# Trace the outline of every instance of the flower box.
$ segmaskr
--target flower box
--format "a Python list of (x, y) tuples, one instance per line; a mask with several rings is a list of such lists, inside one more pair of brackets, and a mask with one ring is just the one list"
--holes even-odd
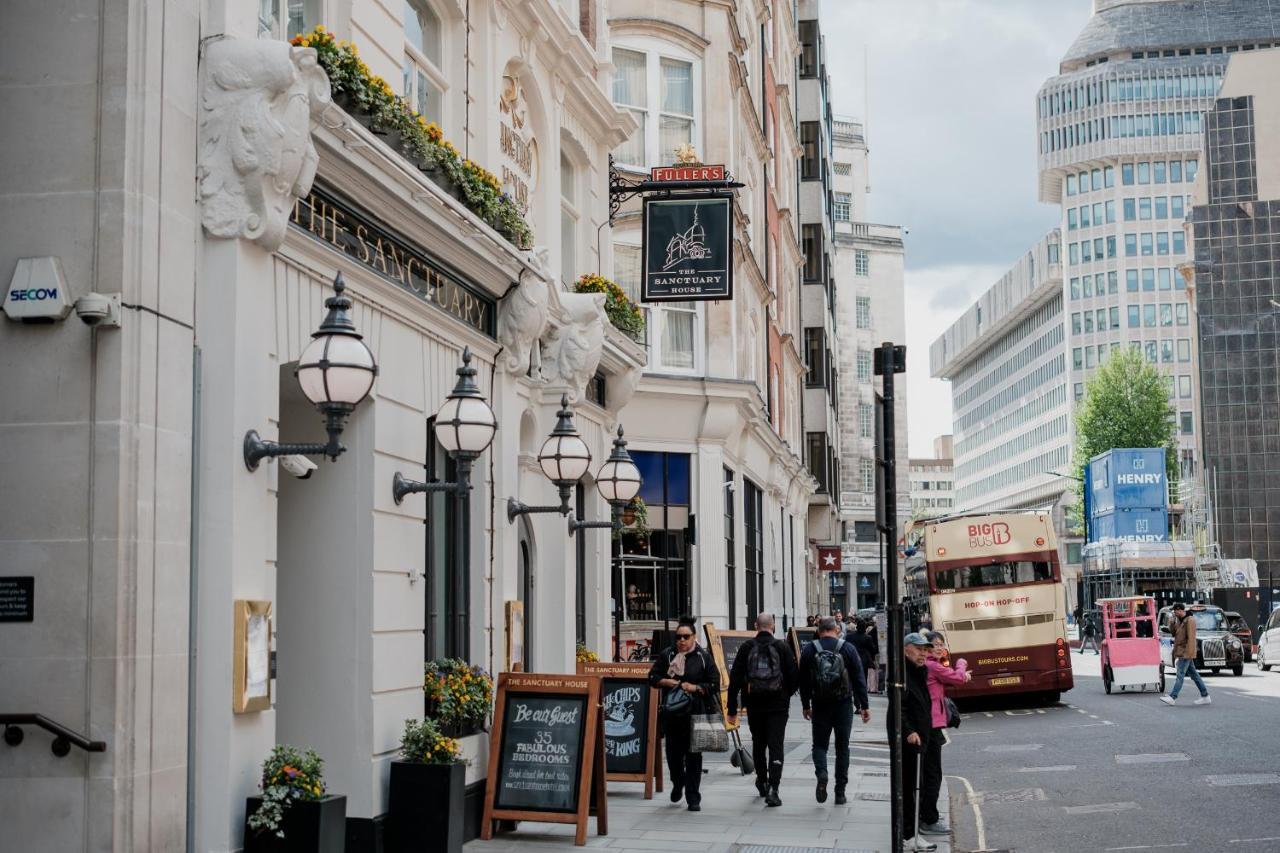
[(385, 853), (417, 853), (427, 849), (444, 853), (461, 853), (464, 838), (465, 818), (464, 800), (465, 786), (465, 765), (460, 762), (448, 764), (429, 764), (392, 760), (390, 772), (389, 810), (387, 818)]
[(344, 853), (346, 834), (346, 797), (330, 795), (316, 801), (296, 801), (285, 810), (280, 826), (284, 834), (283, 838), (268, 830), (256, 831), (248, 826), (247, 817), (257, 811), (262, 801), (262, 797), (250, 797), (247, 801), (244, 834), (244, 853)]

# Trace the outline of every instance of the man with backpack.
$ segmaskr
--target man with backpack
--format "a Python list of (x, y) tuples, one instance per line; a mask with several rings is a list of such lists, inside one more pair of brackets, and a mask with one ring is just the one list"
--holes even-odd
[(828, 784), (827, 755), (830, 738), (834, 730), (836, 744), (835, 805), (845, 805), (849, 763), (849, 742), (855, 709), (866, 724), (870, 718), (869, 705), (862, 661), (856, 648), (841, 637), (842, 626), (832, 618), (822, 618), (817, 627), (817, 639), (805, 646), (800, 659), (800, 695), (805, 719), (812, 722), (813, 746), (812, 753), (817, 779), (816, 798), (819, 803), (826, 802)]
[(731, 725), (736, 723), (740, 693), (747, 712), (757, 778), (755, 786), (769, 807), (781, 806), (778, 789), (781, 781), (785, 745), (784, 740), (791, 695), (797, 690), (799, 675), (795, 654), (786, 642), (774, 637), (775, 620), (773, 615), (761, 613), (755, 618), (757, 635), (742, 645), (735, 658), (730, 673), (727, 714)]

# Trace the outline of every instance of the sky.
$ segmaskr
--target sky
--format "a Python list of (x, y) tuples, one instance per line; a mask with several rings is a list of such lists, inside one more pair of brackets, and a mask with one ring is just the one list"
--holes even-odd
[(929, 378), (928, 349), (934, 340), (1059, 220), (1058, 207), (1038, 202), (1036, 159), (1035, 96), (1046, 79), (1056, 74), (1060, 59), (1090, 17), (1091, 0), (822, 0), (821, 11), (834, 113), (865, 120), (870, 156), (869, 221), (905, 227), (909, 453), (914, 457), (931, 457), (933, 437), (951, 432), (950, 384)]

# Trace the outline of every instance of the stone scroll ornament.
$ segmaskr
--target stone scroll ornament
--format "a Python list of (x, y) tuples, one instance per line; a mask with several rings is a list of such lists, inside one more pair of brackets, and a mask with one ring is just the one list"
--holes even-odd
[(200, 108), (199, 168), (198, 172), (203, 226), (211, 236), (252, 240), (267, 251), (276, 251), (284, 240), (289, 214), (296, 200), (310, 191), (319, 160), (310, 133), (331, 104), (330, 80), (318, 64), (315, 49), (296, 47), (280, 41), (225, 38), (210, 42), (205, 49)]
[(607, 320), (604, 306), (606, 295), (601, 293), (556, 293), (564, 322), (550, 326), (541, 343), (542, 377), (549, 383), (567, 386), (570, 401), (575, 403), (582, 399), (587, 383), (595, 376), (601, 357)]

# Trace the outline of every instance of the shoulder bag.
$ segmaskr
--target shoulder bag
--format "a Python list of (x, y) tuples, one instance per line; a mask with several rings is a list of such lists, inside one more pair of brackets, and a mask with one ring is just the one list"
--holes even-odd
[(729, 751), (729, 738), (719, 706), (719, 695), (713, 695), (714, 708), (712, 712), (695, 714), (691, 721), (690, 743), (689, 751), (696, 753), (721, 753)]

